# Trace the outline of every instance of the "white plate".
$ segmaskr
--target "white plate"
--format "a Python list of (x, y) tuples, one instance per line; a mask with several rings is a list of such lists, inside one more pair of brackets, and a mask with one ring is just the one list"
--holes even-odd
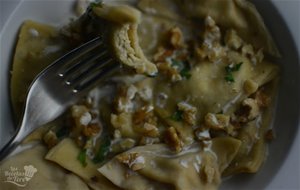
[[(268, 159), (260, 171), (260, 172), (254, 175), (242, 175), (228, 180), (222, 185), (222, 189), (266, 189), (270, 190), (279, 189), (300, 189), (299, 181), (300, 177), (299, 172), (299, 159), (300, 129), (298, 131), (300, 114), (300, 66), (299, 61), (300, 47), (299, 36), (300, 0), (273, 0), (272, 2), (265, 0), (253, 0), (265, 20), (266, 24), (270, 30), (284, 57), (279, 62), (282, 68), (280, 87), (277, 110), (275, 116), (274, 127), (278, 138), (271, 144)], [(1, 91), (0, 96), (0, 119), (1, 123), (0, 128), (0, 147), (9, 137), (9, 135), (14, 129), (9, 100), (9, 74), (11, 58), (11, 53), (13, 50), (16, 37), (19, 28), (22, 22), (27, 19), (31, 19), (42, 22), (57, 25), (61, 25), (67, 22), (72, 14), (72, 0), (23, 0), (18, 4), (17, 0), (12, 1), (4, 0), (0, 0), (1, 6), (0, 17), (1, 21), (0, 28), (0, 50), (1, 54), (0, 58), (1, 62), (0, 77), (1, 81), (0, 86)], [(284, 21), (280, 15), (283, 15)], [(10, 12), (14, 8), (14, 12)], [(275, 10), (279, 9), (279, 13)], [(15, 9), (16, 3), (18, 5)], [(10, 17), (7, 16), (11, 13)], [(3, 25), (5, 19), (5, 25)]]

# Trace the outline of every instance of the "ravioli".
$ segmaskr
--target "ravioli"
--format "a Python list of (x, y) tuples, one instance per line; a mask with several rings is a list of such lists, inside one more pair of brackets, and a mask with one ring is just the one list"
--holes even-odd
[(28, 89), (35, 76), (45, 68), (69, 49), (67, 44), (59, 33), (59, 31), (54, 27), (29, 20), (24, 22), (20, 30), (14, 56), (13, 61), (11, 84), (11, 90), (12, 102), (14, 110), (18, 119), (21, 113)]
[[(152, 0), (140, 0), (135, 6), (115, 3), (92, 3), (85, 14), (60, 30), (28, 20), (22, 26), (15, 52), (12, 76), (12, 97), (15, 113), (19, 114), (29, 84), (40, 71), (70, 48), (98, 36), (103, 37), (109, 50), (122, 67), (70, 108), (60, 121), (52, 123), (33, 133), (24, 143), (35, 140), (43, 144), (12, 157), (12, 160), (26, 165), (31, 153), (38, 167), (40, 165), (53, 182), (45, 176), (38, 176), (36, 180), (46, 181), (49, 187), (66, 189), (75, 187), (97, 189), (179, 189), (218, 189), (222, 182), (222, 177), (244, 173), (254, 173), (258, 171), (266, 159), (267, 141), (265, 137), (269, 130), (279, 70), (279, 66), (269, 61), (269, 56), (279, 57), (280, 54), (260, 15), (252, 4), (244, 0), (230, 0), (226, 1), (204, 0), (183, 1), (177, 0), (156, 1)], [(42, 188), (42, 184), (36, 182), (28, 186), (33, 189)], [(12, 161), (8, 160), (1, 163), (1, 167), (7, 167)], [(59, 175), (66, 182), (60, 184)], [(53, 177), (52, 170), (59, 174)]]
[[(8, 159), (1, 163), (1, 171), (8, 171), (7, 172), (11, 171), (11, 167), (16, 167), (21, 173), (25, 165), (32, 166), (37, 170), (35, 174), (27, 182), (22, 189), (26, 189), (30, 190), (35, 189), (63, 189), (69, 190), (78, 188), (84, 190), (89, 190), (88, 186), (77, 176), (62, 169), (56, 165), (50, 162), (43, 159), (48, 150), (43, 146), (41, 145), (37, 145), (16, 155)], [(1, 188), (6, 189), (19, 189), (18, 185), (6, 182), (7, 178), (4, 173), (1, 172), (0, 178), (1, 180)], [(20, 182), (22, 186), (22, 182)]]

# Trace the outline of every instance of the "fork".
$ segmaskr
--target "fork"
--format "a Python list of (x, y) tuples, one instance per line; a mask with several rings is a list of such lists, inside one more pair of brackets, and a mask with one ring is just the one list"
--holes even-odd
[(63, 113), (66, 109), (77, 101), (100, 82), (103, 78), (121, 66), (113, 57), (101, 37), (97, 37), (71, 51), (54, 62), (40, 73), (33, 81), (29, 89), (25, 103), (23, 117), (14, 136), (12, 138), (0, 151), (0, 161), (2, 160), (18, 146), (22, 140), (36, 129), (45, 124), (53, 120)]

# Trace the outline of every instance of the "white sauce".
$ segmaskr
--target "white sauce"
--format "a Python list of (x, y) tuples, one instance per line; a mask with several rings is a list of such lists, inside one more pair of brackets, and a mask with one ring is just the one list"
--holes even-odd
[(58, 51), (62, 48), (61, 47), (53, 45), (54, 46), (48, 46), (44, 48), (43, 53), (46, 55), (57, 52)]
[(217, 155), (213, 152), (211, 148), (212, 143), (211, 139), (210, 141), (203, 141), (203, 144), (204, 142), (206, 146), (205, 146), (203, 150), (204, 152), (208, 152), (212, 154), (215, 158), (217, 160), (218, 159)]
[(231, 106), (237, 102), (240, 97), (241, 97), (242, 93), (240, 93), (231, 100), (222, 108), (222, 112), (225, 113), (226, 113)]
[(138, 91), (138, 93), (143, 100), (148, 101), (152, 99), (153, 94), (152, 90), (149, 86), (145, 86), (145, 87)]
[(188, 161), (186, 160), (180, 160), (179, 162), (181, 166), (185, 167), (183, 168), (188, 168)]
[(80, 118), (80, 124), (86, 126), (91, 122), (92, 118), (90, 113), (89, 112), (85, 112)]
[(36, 29), (32, 28), (29, 30), (30, 35), (33, 37), (38, 37), (39, 35), (39, 33)]
[(199, 133), (198, 130), (195, 134), (199, 140), (206, 139), (210, 139), (210, 135), (209, 130), (203, 130), (205, 131), (200, 131)]
[(143, 156), (138, 156), (135, 160), (130, 163), (129, 164), (130, 169), (134, 164), (144, 164), (145, 162), (145, 160)]
[(200, 165), (202, 161), (201, 157), (199, 156), (201, 155), (197, 155), (195, 158), (198, 164)]
[(216, 117), (215, 114), (211, 114), (212, 118), (212, 121), (214, 125), (219, 125), (219, 122)]
[(195, 169), (197, 172), (198, 174), (200, 172), (200, 168), (198, 164), (194, 162), (193, 165)]
[(161, 108), (162, 108), (166, 105), (168, 97), (168, 95), (164, 93), (159, 93), (156, 99), (156, 106), (160, 107)]

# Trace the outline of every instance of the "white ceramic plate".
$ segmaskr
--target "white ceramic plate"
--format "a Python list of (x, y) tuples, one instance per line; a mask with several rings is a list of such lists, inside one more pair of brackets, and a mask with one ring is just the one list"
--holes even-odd
[[(300, 132), (299, 128), (300, 108), (300, 66), (299, 61), (300, 47), (299, 36), (300, 0), (253, 0), (271, 32), (282, 53), (283, 57), (278, 63), (282, 69), (279, 93), (277, 107), (273, 126), (277, 135), (277, 139), (272, 143), (270, 147), (268, 160), (257, 174), (253, 175), (241, 175), (228, 180), (222, 185), (221, 189), (266, 189), (271, 190), (278, 189), (289, 190), (300, 189), (299, 181), (300, 177), (299, 172), (299, 146)], [(38, 21), (55, 25), (61, 25), (67, 22), (70, 17), (73, 16), (72, 11), (73, 4), (71, 0), (21, 0), (20, 4), (18, 0), (0, 0), (0, 17), (1, 21), (0, 28), (0, 50), (1, 54), (0, 85), (0, 119), (1, 123), (0, 128), (0, 147), (8, 140), (15, 127), (12, 119), (9, 95), (9, 74), (11, 59), (19, 27), (24, 20), (31, 19)]]

